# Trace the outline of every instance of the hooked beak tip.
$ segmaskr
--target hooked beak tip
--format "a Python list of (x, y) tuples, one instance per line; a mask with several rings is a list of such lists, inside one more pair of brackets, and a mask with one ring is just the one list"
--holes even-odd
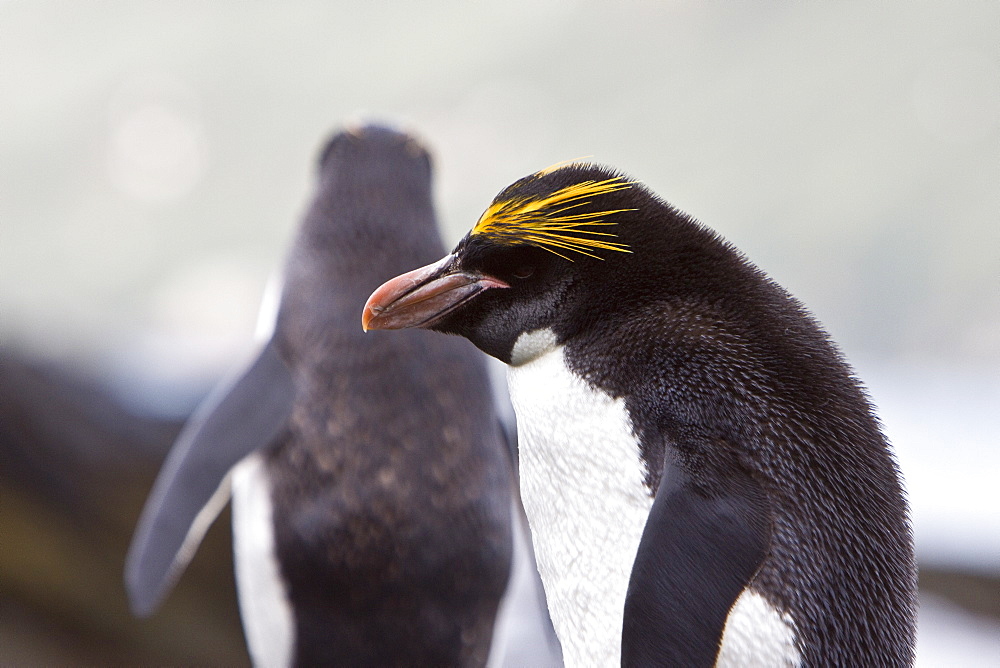
[(369, 332), (369, 324), (373, 318), (375, 318), (383, 309), (379, 306), (371, 304), (370, 301), (364, 307), (362, 315), (362, 326), (363, 332)]

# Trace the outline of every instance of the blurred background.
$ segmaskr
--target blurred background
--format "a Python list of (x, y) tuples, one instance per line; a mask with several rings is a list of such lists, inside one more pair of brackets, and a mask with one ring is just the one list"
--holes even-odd
[(462, 236), (501, 187), (554, 162), (585, 156), (617, 166), (723, 234), (806, 304), (837, 340), (871, 391), (906, 478), (922, 570), (919, 666), (1000, 665), (1000, 447), (1000, 2), (801, 3), (508, 1), (501, 3), (423, 2), (46, 2), (0, 1), (0, 664), (149, 663), (245, 664), (233, 590), (227, 517), (216, 524), (177, 590), (151, 621), (131, 618), (120, 582), (125, 549), (148, 487), (181, 422), (212, 384), (250, 352), (257, 304), (268, 276), (277, 268), (310, 193), (320, 143), (345, 120), (390, 120), (420, 135), (436, 155), (436, 198), (447, 244)]

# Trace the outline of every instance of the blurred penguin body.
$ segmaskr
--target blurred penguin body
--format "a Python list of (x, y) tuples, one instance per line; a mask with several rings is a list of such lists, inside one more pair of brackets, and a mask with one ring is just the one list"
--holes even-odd
[(426, 151), (410, 137), (384, 128), (367, 127), (337, 135), (322, 153), (317, 193), (290, 252), (272, 336), (248, 371), (208, 402), (180, 437), (148, 502), (130, 554), (127, 576), (134, 605), (141, 614), (154, 607), (182, 568), (233, 480), (234, 540), (241, 609), (251, 654), (259, 665), (413, 665), (484, 665), (489, 654), (497, 610), (512, 568), (511, 462), (492, 404), (484, 360), (466, 342), (415, 330), (410, 337), (366, 337), (356, 323), (357, 308), (383, 279), (442, 254), (430, 196), (431, 165)]

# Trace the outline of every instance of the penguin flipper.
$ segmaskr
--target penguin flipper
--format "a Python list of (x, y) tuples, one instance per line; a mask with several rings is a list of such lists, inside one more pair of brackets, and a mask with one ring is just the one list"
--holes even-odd
[(273, 442), (284, 429), (292, 409), (294, 398), (294, 379), (272, 340), (268, 342), (247, 370), (215, 389), (197, 409), (178, 437), (162, 467), (141, 515), (126, 560), (125, 581), (132, 609), (138, 616), (147, 616), (155, 610), (191, 559), (207, 529), (229, 498), (229, 472), (237, 463), (256, 450)]
[(760, 568), (769, 548), (771, 527), (770, 508), (766, 493), (743, 467), (727, 466), (725, 471), (715, 472), (710, 485), (695, 480), (677, 464), (668, 461), (642, 536), (632, 570), (624, 610), (621, 665), (663, 665), (714, 666), (730, 608)]

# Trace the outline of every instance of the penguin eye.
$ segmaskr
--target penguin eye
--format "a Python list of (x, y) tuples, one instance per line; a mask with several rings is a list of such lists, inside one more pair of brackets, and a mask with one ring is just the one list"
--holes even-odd
[(513, 277), (519, 279), (525, 279), (530, 277), (534, 274), (535, 270), (535, 266), (524, 264), (526, 265), (521, 265), (514, 269), (512, 273)]

